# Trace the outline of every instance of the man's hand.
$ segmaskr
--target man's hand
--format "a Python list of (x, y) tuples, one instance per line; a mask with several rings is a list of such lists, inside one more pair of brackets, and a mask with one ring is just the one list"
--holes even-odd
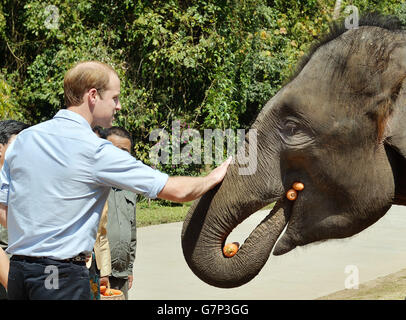
[(219, 183), (223, 180), (228, 168), (229, 164), (231, 163), (232, 157), (230, 157), (218, 167), (216, 168), (205, 177), (187, 177), (183, 176), (175, 177), (170, 177), (164, 187), (158, 195), (158, 198), (171, 201), (178, 202), (186, 202), (194, 200), (200, 197)]
[(231, 163), (232, 157), (230, 157), (219, 166), (209, 173), (210, 174), (206, 177), (209, 181), (209, 190), (211, 189), (223, 180), (226, 174), (229, 164)]

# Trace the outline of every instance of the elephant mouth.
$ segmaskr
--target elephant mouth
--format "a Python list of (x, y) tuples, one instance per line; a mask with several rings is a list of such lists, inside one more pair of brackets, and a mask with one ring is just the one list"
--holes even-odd
[[(288, 198), (286, 193), (276, 201), (273, 208), (265, 219), (276, 214), (280, 207), (284, 208), (284, 219), (283, 225), (279, 225), (277, 228), (278, 230), (277, 237), (275, 240), (272, 251), (271, 253), (276, 256), (282, 255), (294, 249), (299, 243), (293, 239), (292, 234), (295, 234), (295, 232), (291, 232), (291, 225), (292, 217), (297, 214), (295, 207), (296, 202), (298, 199), (293, 200)], [(275, 232), (276, 226), (269, 231), (271, 233)]]
[[(299, 245), (301, 245), (300, 239), (296, 239), (293, 235), (298, 235), (298, 233), (293, 230), (292, 223), (292, 217), (299, 214), (298, 211), (298, 207), (295, 202), (299, 199), (292, 200), (287, 198), (286, 193), (274, 201), (275, 204), (268, 214), (253, 231), (248, 238), (258, 229), (263, 225), (268, 222), (267, 228), (269, 228), (268, 233), (273, 235), (274, 241), (272, 245), (273, 247), (271, 253), (276, 256), (285, 254), (294, 249)], [(283, 210), (283, 219), (279, 218), (281, 207)], [(299, 197), (301, 192), (297, 192)]]
[[(292, 238), (288, 236), (289, 224), (289, 220), (288, 220), (285, 228), (280, 235), (279, 238), (274, 246), (272, 253), (273, 255), (278, 256), (285, 254), (292, 250), (296, 248), (297, 244), (296, 243), (292, 241)], [(292, 214), (291, 212), (290, 215)]]
[(276, 256), (282, 255), (294, 249), (298, 245), (289, 234), (292, 234), (291, 229), (291, 225), (292, 217), (294, 214), (295, 201), (287, 200), (288, 199), (278, 200), (287, 202), (286, 207), (287, 208), (286, 212), (287, 220), (284, 228), (279, 235), (273, 249), (272, 254)]
[[(349, 222), (343, 216), (333, 215), (334, 219), (325, 218), (321, 224), (315, 220), (311, 226), (304, 226), (303, 218), (321, 210), (323, 211), (320, 206), (321, 201), (318, 201), (317, 209), (314, 204), (309, 206), (309, 200), (304, 193), (301, 191), (297, 193), (297, 198), (293, 200), (288, 200), (285, 194), (277, 201), (283, 201), (287, 203), (286, 206), (287, 219), (285, 227), (281, 232), (273, 248), (272, 253), (275, 256), (279, 256), (287, 253), (299, 246), (303, 246), (315, 242), (325, 240), (331, 236), (331, 231), (328, 236), (324, 231), (329, 230), (328, 224), (331, 223), (334, 225), (343, 224), (348, 229)], [(325, 212), (329, 211), (330, 208), (325, 208)]]
[[(262, 241), (258, 239), (258, 234), (266, 234), (270, 245), (269, 250), (267, 254), (268, 258), (270, 254), (277, 255), (281, 255), (295, 248), (296, 246), (289, 238), (285, 236), (288, 229), (294, 206), (294, 202), (289, 200), (282, 196), (278, 200), (274, 201), (275, 204), (266, 216), (254, 229), (244, 241), (236, 255), (237, 259), (239, 254), (244, 255), (248, 254), (244, 250), (246, 246), (252, 249), (252, 243)], [(225, 240), (223, 244), (224, 247)]]

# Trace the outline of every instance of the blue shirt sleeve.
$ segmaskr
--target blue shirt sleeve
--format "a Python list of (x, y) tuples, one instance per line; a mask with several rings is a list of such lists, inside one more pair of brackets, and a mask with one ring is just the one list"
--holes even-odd
[(96, 153), (94, 161), (94, 176), (96, 183), (103, 185), (131, 191), (145, 196), (154, 200), (165, 185), (169, 177), (168, 175), (152, 168), (146, 165), (132, 156), (127, 152), (115, 147), (111, 142), (107, 141), (100, 145)]
[(10, 176), (10, 172), (8, 164), (6, 160), (5, 159), (0, 175), (0, 203), (4, 204), (4, 205), (8, 206), (8, 199)]

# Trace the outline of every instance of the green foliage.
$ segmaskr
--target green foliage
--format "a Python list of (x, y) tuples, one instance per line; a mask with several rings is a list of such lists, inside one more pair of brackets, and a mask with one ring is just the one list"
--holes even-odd
[[(151, 129), (162, 128), (170, 133), (173, 120), (178, 120), (203, 133), (203, 129), (227, 129), (248, 128), (266, 102), (275, 94), (293, 71), (297, 62), (317, 37), (326, 31), (331, 20), (335, 1), (329, 0), (298, 1), (294, 0), (244, 0), (148, 1), (134, 0), (114, 1), (54, 0), (51, 7), (44, 1), (28, 1), (0, 0), (0, 67), (3, 75), (0, 79), (0, 110), (2, 117), (21, 117), (34, 124), (52, 117), (63, 104), (63, 78), (66, 71), (77, 61), (96, 59), (111, 64), (120, 75), (122, 91), (121, 97), (122, 109), (116, 122), (133, 133), (135, 140), (134, 152), (139, 159), (150, 165), (149, 152), (154, 143), (148, 140)], [(400, 0), (343, 0), (342, 11), (349, 4), (359, 6), (361, 13), (368, 10), (397, 14), (406, 21), (405, 7)], [(156, 167), (168, 173), (195, 175), (201, 172), (203, 165), (177, 165), (167, 164)]]
[(164, 207), (155, 202), (147, 203), (137, 202), (137, 222), (136, 220), (137, 227), (141, 227), (160, 224), (167, 223), (179, 222), (184, 220), (191, 205), (189, 202), (185, 204), (177, 206), (166, 206)]
[(354, 5), (358, 8), (360, 12), (368, 12), (366, 11), (375, 12), (381, 12), (385, 14), (394, 14), (404, 4), (404, 0), (384, 0), (386, 1), (378, 0), (345, 0), (341, 3), (343, 8), (348, 5)]
[(16, 103), (12, 96), (12, 88), (7, 82), (4, 78), (4, 77), (0, 72), (0, 119), (6, 119), (23, 120), (23, 117), (21, 113), (16, 106)]
[(400, 4), (394, 6), (395, 10), (394, 11), (395, 15), (399, 17), (399, 18), (402, 22), (403, 25), (406, 25), (406, 2), (403, 2), (400, 6)]
[(0, 3), (0, 34), (3, 39), (4, 35), (4, 34), (6, 26), (6, 20), (3, 13), (2, 5)]

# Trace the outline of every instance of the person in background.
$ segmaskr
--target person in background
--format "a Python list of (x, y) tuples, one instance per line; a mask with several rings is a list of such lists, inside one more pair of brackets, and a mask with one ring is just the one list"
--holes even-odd
[[(0, 170), (3, 166), (4, 162), (5, 153), (8, 147), (15, 139), (17, 134), (30, 126), (20, 121), (12, 120), (4, 120), (0, 122)], [(7, 256), (4, 251), (8, 245), (8, 240), (7, 229), (2, 226), (7, 224), (5, 220), (1, 222), (0, 229), (0, 295), (0, 300), (7, 299), (7, 291), (6, 293), (9, 265), (9, 261)]]
[[(86, 265), (89, 270), (89, 275), (91, 296), (91, 300), (100, 300), (101, 296), (100, 286), (109, 286), (109, 276), (111, 273), (111, 263), (110, 248), (107, 236), (107, 222), (108, 204), (106, 202), (102, 212), (96, 237), (96, 239), (90, 259), (86, 263)], [(103, 138), (105, 137), (104, 130), (101, 126), (95, 126), (92, 130), (98, 137)]]
[[(128, 290), (133, 286), (133, 268), (136, 252), (136, 194), (128, 191), (113, 187), (108, 198), (108, 213), (107, 236), (110, 246), (111, 254), (112, 272), (109, 278), (111, 288), (122, 290), (126, 300), (128, 300)], [(105, 138), (111, 142), (114, 146), (131, 154), (133, 147), (133, 141), (129, 132), (123, 128), (119, 127), (111, 127), (105, 131)]]
[(96, 127), (92, 127), (94, 128), (92, 129), (95, 134), (99, 137), (105, 139), (105, 131), (107, 130), (99, 126), (94, 126)]
[(109, 241), (108, 242), (107, 233), (108, 205), (107, 201), (102, 212), (99, 224), (99, 228), (96, 237), (96, 239), (91, 257), (87, 262), (86, 265), (89, 270), (89, 275), (91, 295), (91, 300), (100, 300), (100, 286), (109, 286), (109, 276), (111, 273), (111, 261)]

